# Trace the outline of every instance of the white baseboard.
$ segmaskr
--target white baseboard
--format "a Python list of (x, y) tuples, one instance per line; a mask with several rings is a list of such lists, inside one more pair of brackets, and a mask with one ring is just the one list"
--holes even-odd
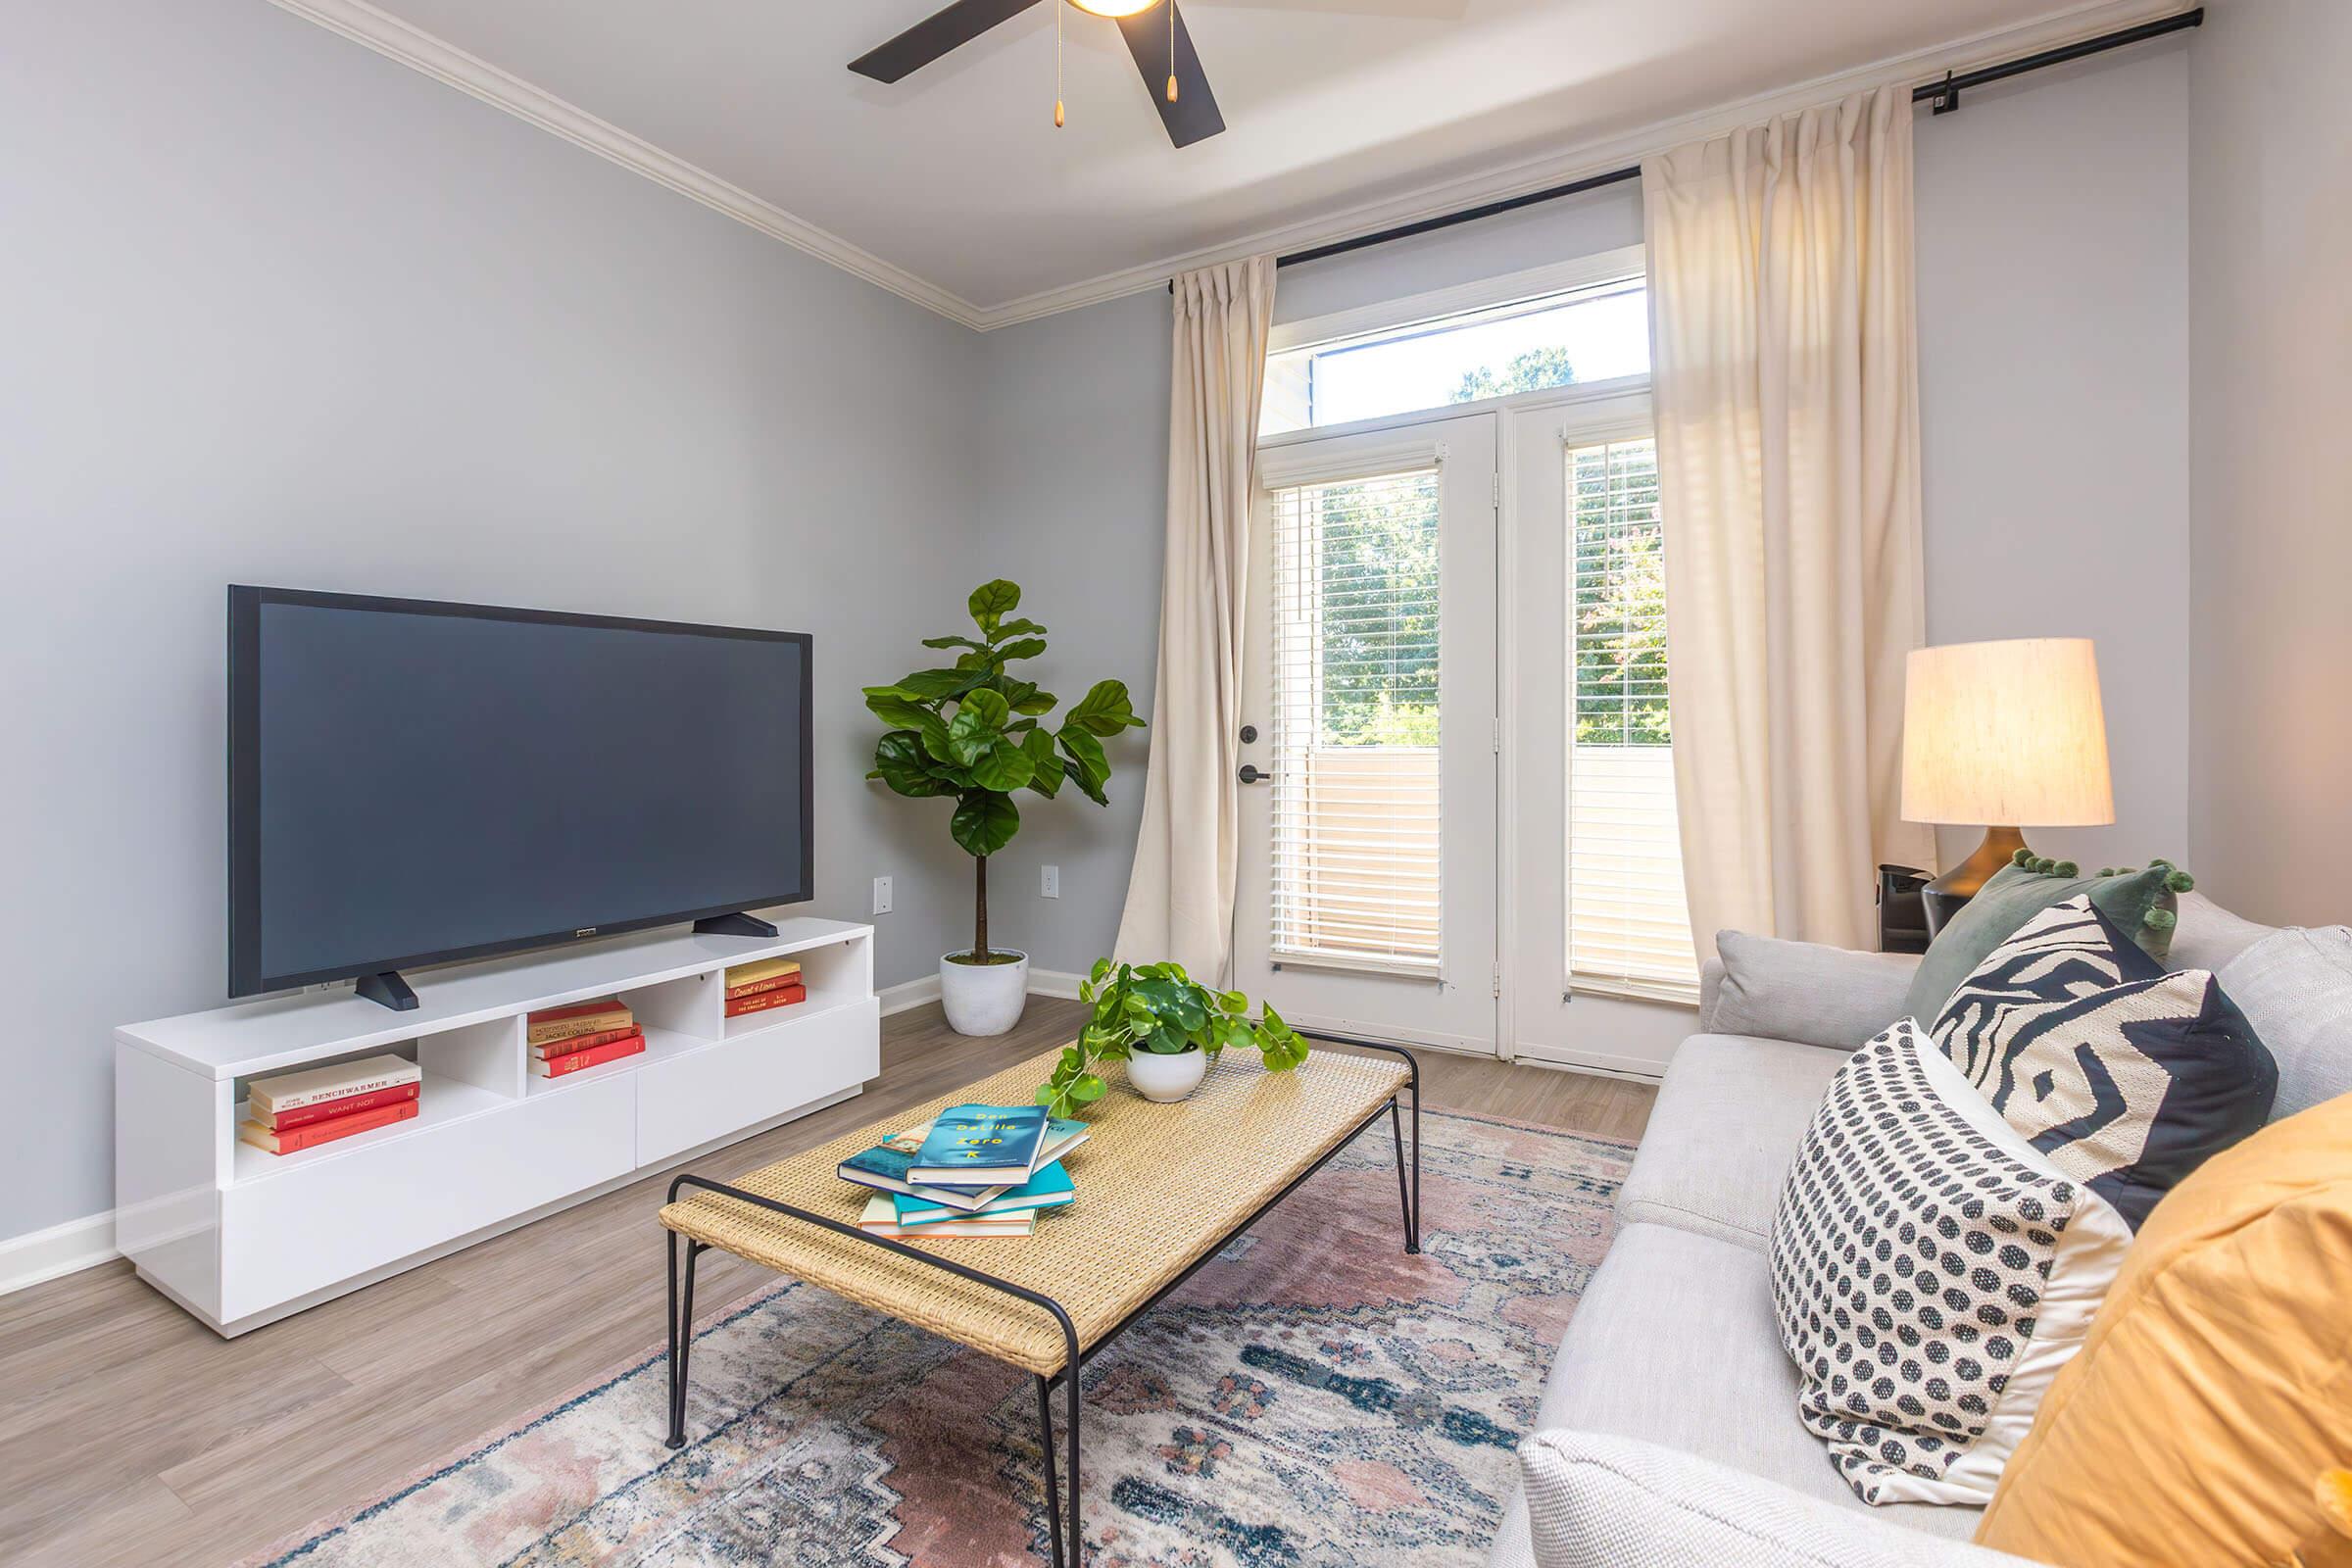
[(1086, 977), (1076, 972), (1041, 970), (1033, 967), (1029, 973), (1028, 990), (1030, 995), (1076, 1001), (1079, 987)]
[(112, 1210), (0, 1242), (0, 1296), (112, 1260), (120, 1255), (116, 1246), (116, 1216)]
[(937, 973), (912, 980), (877, 990), (881, 1015), (887, 1016), (940, 1000), (940, 981)]
[[(121, 1255), (115, 1245), (115, 1213), (111, 1210), (0, 1242), (0, 1297), (111, 1260)], [(886, 1016), (938, 1001), (940, 993), (939, 977), (935, 973), (878, 991), (882, 1013)], [(1074, 1000), (1083, 976), (1073, 972), (1032, 969), (1029, 988), (1032, 995)]]

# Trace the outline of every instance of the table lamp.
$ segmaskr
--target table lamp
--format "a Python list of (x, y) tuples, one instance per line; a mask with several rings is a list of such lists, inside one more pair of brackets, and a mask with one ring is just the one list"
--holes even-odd
[(1907, 655), (1901, 815), (1914, 823), (1984, 826), (1984, 838), (1973, 855), (1927, 885), (1931, 905), (1963, 903), (2025, 846), (2022, 827), (2106, 825), (2114, 821), (2108, 753), (2094, 649), (2089, 639), (2043, 638), (1956, 644), (1916, 650)]

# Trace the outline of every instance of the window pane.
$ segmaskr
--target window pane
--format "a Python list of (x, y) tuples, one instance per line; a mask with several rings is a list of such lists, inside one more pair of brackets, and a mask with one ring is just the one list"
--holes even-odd
[(1679, 998), (1694, 995), (1696, 972), (1681, 868), (1666, 677), (1666, 609), (1654, 442), (1645, 439), (1573, 447), (1566, 458), (1571, 553), (1569, 662), (1575, 710), (1569, 783), (1568, 966), (1572, 989)]
[(1274, 678), (1271, 951), (1274, 956), (1382, 967), (1435, 968), (1441, 950), (1439, 884), (1439, 474), (1428, 469), (1281, 490), (1274, 494), (1273, 655)]
[(1340, 342), (1270, 355), (1260, 433), (1267, 434), (1407, 413), (1513, 393), (1647, 373), (1649, 358), (1645, 287), (1639, 278)]

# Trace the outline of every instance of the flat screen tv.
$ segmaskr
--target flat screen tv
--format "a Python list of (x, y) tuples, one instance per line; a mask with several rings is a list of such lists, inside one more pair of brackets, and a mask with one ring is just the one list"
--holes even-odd
[(756, 931), (737, 911), (812, 897), (810, 640), (807, 634), (232, 585), (228, 618), (230, 996), (354, 977), (378, 1002), (414, 1005), (396, 970), (680, 922)]

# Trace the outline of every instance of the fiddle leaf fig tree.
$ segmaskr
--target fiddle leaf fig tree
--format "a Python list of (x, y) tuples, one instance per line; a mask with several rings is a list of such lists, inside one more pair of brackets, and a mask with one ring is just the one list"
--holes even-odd
[(966, 603), (978, 636), (955, 634), (923, 639), (925, 648), (956, 651), (953, 666), (919, 669), (889, 685), (863, 688), (866, 706), (889, 729), (878, 741), (868, 780), (878, 780), (901, 797), (953, 799), (950, 836), (976, 860), (973, 950), (956, 961), (984, 964), (1000, 961), (988, 944), (987, 862), (1016, 836), (1022, 819), (1012, 796), (1022, 789), (1053, 800), (1066, 783), (1103, 807), (1110, 766), (1102, 741), (1143, 723), (1122, 681), (1099, 680), (1054, 723), (1058, 697), (1011, 673), (1009, 665), (1045, 653), (1047, 627), (1013, 615), (1022, 595), (1017, 584), (999, 578), (973, 590)]

